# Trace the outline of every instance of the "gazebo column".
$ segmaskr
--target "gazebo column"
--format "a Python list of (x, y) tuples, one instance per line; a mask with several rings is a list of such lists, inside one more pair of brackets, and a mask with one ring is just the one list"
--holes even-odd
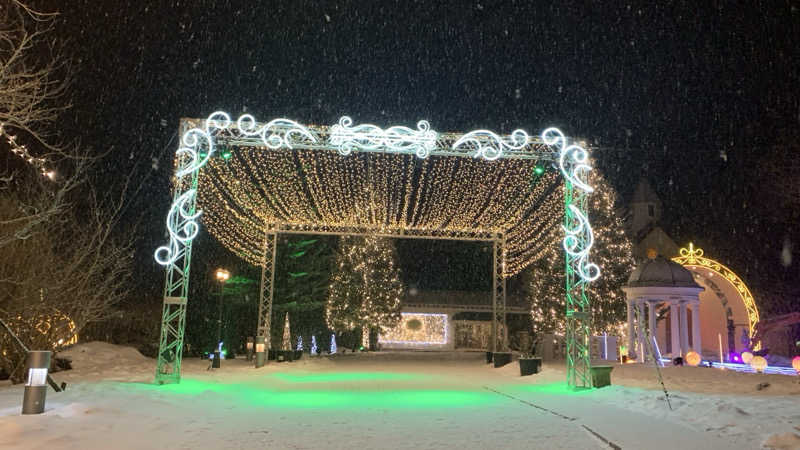
[(644, 330), (645, 324), (645, 301), (642, 299), (637, 302), (638, 314), (638, 323), (637, 323), (639, 351), (639, 362), (645, 362), (646, 357), (646, 353), (645, 348), (646, 342)]
[(656, 337), (657, 324), (656, 323), (656, 317), (657, 301), (652, 300), (648, 302), (648, 314), (649, 336), (650, 339)]
[(699, 301), (692, 305), (692, 318), (693, 322), (692, 339), (692, 347), (695, 352), (702, 355), (701, 338), (700, 324), (699, 305)]
[(670, 322), (671, 344), (671, 354), (673, 358), (678, 356), (681, 354), (680, 349), (680, 338), (679, 315), (679, 305), (674, 301), (670, 301)]
[(635, 306), (632, 300), (629, 299), (627, 302), (627, 308), (628, 330), (628, 355), (635, 355), (635, 331), (636, 330), (634, 320), (634, 308)]
[(688, 333), (687, 305), (683, 300), (680, 304), (680, 340), (681, 356), (685, 357), (689, 350)]

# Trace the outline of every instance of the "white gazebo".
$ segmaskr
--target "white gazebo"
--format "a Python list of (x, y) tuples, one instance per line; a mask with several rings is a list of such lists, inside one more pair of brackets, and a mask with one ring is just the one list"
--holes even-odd
[[(644, 362), (646, 351), (636, 353), (635, 349), (645, 349), (652, 344), (657, 328), (657, 316), (659, 308), (669, 305), (670, 352), (672, 357), (683, 356), (693, 349), (700, 354), (701, 342), (699, 303), (699, 294), (705, 289), (694, 281), (692, 273), (679, 264), (661, 256), (656, 256), (655, 251), (649, 251), (647, 259), (643, 262), (631, 273), (627, 285), (623, 287), (627, 299), (628, 337), (628, 353)], [(692, 331), (690, 340), (688, 313), (690, 308), (692, 316)], [(647, 331), (645, 331), (645, 305), (647, 305)]]

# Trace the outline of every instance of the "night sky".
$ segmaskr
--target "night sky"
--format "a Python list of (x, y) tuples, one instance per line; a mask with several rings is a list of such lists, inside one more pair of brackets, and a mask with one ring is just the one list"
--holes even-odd
[(555, 2), (558, 6), (539, 6), (546, 2), (425, 2), (183, 1), (73, 0), (36, 2), (44, 9), (62, 12), (55, 37), (66, 39), (76, 64), (73, 110), (64, 118), (63, 132), (97, 151), (112, 150), (97, 178), (106, 182), (124, 174), (137, 160), (154, 167), (134, 215), (140, 220), (139, 273), (142, 279), (159, 280), (163, 273), (149, 255), (164, 241), (163, 219), (168, 207), (171, 163), (179, 117), (204, 117), (219, 108), (237, 116), (245, 110), (263, 120), (284, 116), (305, 123), (332, 124), (347, 113), (357, 122), (411, 125), (425, 118), (439, 131), (486, 128), (507, 133), (520, 126), (535, 134), (547, 126), (558, 126), (569, 135), (586, 137), (596, 148), (597, 163), (627, 202), (640, 176), (648, 176), (665, 204), (664, 228), (682, 245), (691, 240), (742, 274), (757, 290), (768, 293), (798, 291), (798, 244), (794, 244), (794, 263), (787, 266), (779, 257), (784, 246), (800, 241), (792, 221), (798, 214), (759, 204), (764, 175), (756, 169), (760, 157), (776, 145), (796, 145), (800, 118), (800, 10), (796, 1), (763, 1), (744, 7), (708, 2)]

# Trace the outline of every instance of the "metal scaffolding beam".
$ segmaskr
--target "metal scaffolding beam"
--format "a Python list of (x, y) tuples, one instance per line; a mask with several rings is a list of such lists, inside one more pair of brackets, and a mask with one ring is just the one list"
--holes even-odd
[(505, 242), (502, 237), (493, 241), (493, 272), (492, 276), (493, 280), (492, 309), (492, 324), (491, 329), (492, 337), (492, 341), (491, 345), (492, 351), (508, 351), (508, 337), (506, 320), (507, 316), (506, 305), (506, 279), (504, 276), (505, 254)]
[[(579, 275), (581, 266), (584, 262), (580, 256), (567, 251), (565, 255), (566, 337), (567, 381), (570, 386), (577, 388), (588, 388), (592, 387), (591, 378), (590, 344), (591, 340), (591, 313), (587, 288), (587, 281)], [(574, 206), (585, 218), (587, 209), (587, 194), (582, 190), (576, 189), (570, 181), (565, 180), (565, 210), (564, 225), (566, 230), (571, 230), (585, 226), (578, 215), (569, 206)], [(574, 235), (575, 239), (586, 239), (584, 234)], [(587, 241), (577, 244), (582, 248), (586, 247)]]
[(257, 336), (264, 336), (267, 351), (271, 348), (271, 322), (274, 288), (275, 269), (277, 246), (277, 233), (268, 229), (266, 229), (265, 234), (263, 250), (262, 271), (259, 301), (257, 329)]
[[(163, 301), (159, 347), (155, 377), (155, 383), (160, 384), (176, 383), (180, 382), (184, 334), (186, 321), (186, 312), (192, 247), (190, 239), (185, 245), (176, 247), (174, 257), (167, 265)], [(169, 226), (175, 229), (184, 229), (191, 226), (191, 217), (196, 211), (196, 196), (188, 196), (181, 205), (187, 214), (170, 214), (168, 218)], [(197, 190), (198, 180), (198, 172), (193, 172), (184, 176), (176, 176), (173, 181), (173, 203), (178, 202), (188, 190)], [(187, 155), (177, 157), (177, 165), (188, 164)]]

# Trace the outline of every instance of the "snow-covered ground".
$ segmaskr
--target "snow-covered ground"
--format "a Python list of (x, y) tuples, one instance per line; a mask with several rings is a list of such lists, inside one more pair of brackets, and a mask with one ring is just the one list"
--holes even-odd
[(275, 364), (256, 370), (243, 360), (225, 361), (221, 370), (207, 371), (208, 363), (197, 359), (185, 360), (183, 381), (180, 385), (152, 386), (154, 361), (129, 348), (96, 342), (77, 346), (61, 355), (72, 357), (75, 370), (53, 374), (55, 379), (69, 384), (65, 393), (48, 392), (47, 411), (41, 416), (20, 416), (22, 386), (0, 386), (0, 449), (134, 449), (261, 448), (280, 449), (463, 448), (573, 448), (676, 449), (789, 448), (800, 449), (800, 385), (798, 377), (746, 374), (707, 368), (678, 367), (662, 369), (673, 410), (668, 408), (653, 368), (637, 365), (615, 366), (611, 387), (575, 393), (564, 388), (564, 366), (546, 366), (541, 374), (520, 378), (517, 363), (496, 370), (485, 363), (483, 353), (394, 353), (348, 354)]

